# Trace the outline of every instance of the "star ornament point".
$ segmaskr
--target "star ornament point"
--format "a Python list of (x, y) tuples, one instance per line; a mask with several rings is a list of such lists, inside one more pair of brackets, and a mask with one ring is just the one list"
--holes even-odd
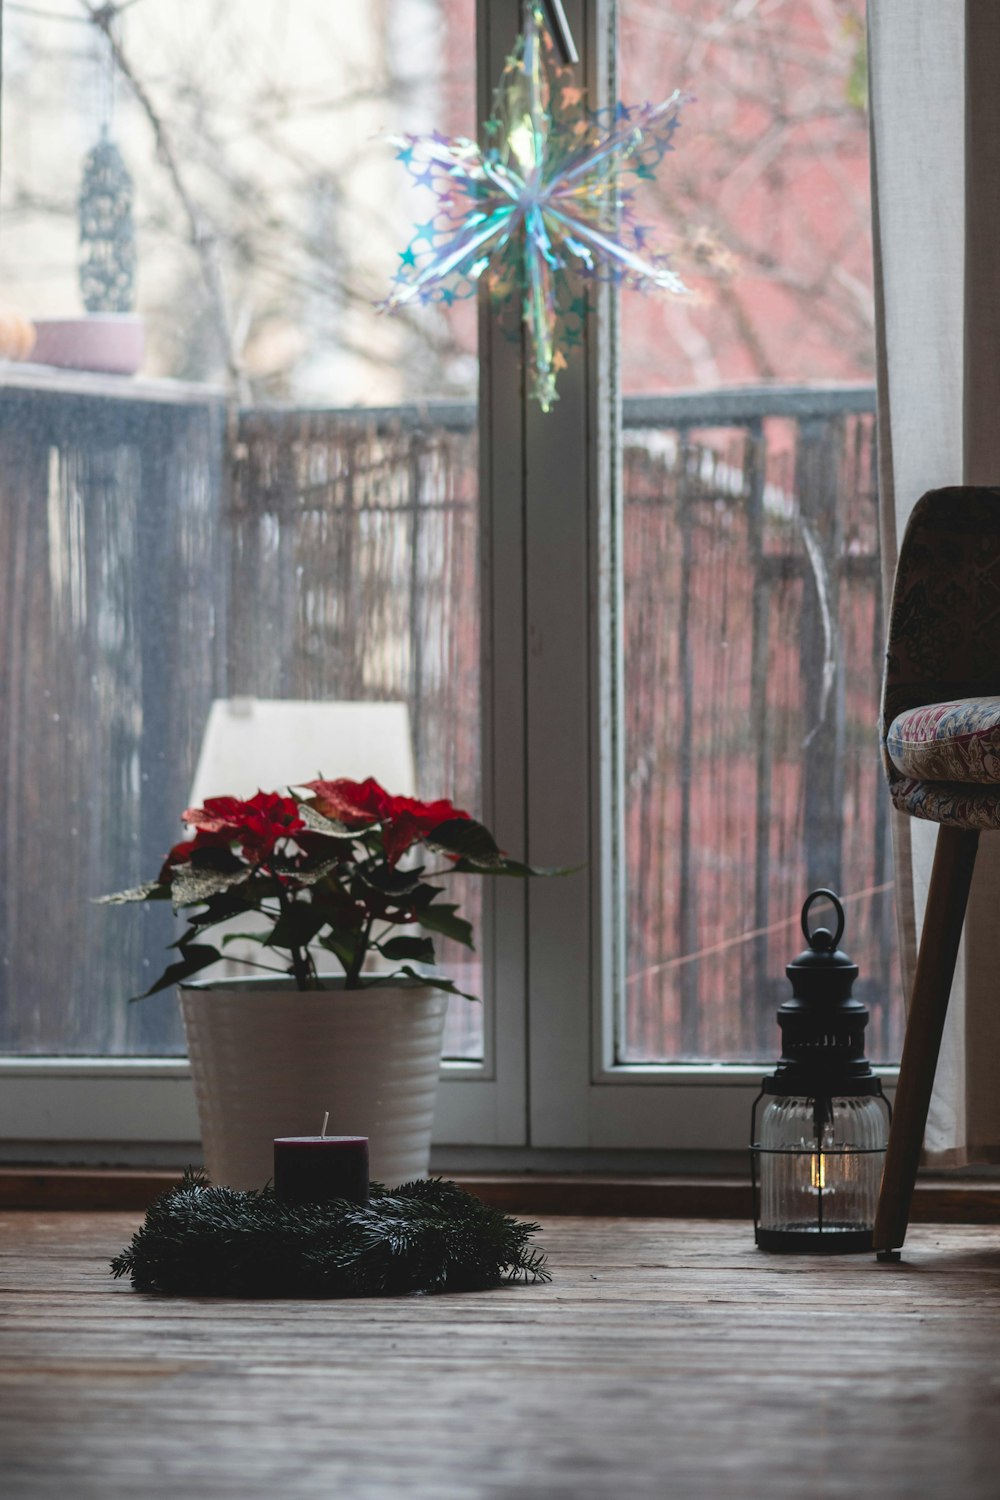
[(473, 295), (483, 279), (497, 301), (519, 296), (529, 336), (531, 394), (547, 412), (556, 398), (556, 374), (566, 367), (565, 351), (580, 344), (581, 326), (570, 278), (685, 295), (688, 291), (679, 275), (648, 247), (648, 229), (637, 222), (631, 190), (621, 186), (622, 175), (648, 180), (669, 150), (686, 97), (677, 91), (663, 102), (590, 111), (570, 69), (558, 65), (555, 46), (540, 4), (530, 6), (524, 30), (506, 63), (484, 131), (484, 145), (436, 131), (427, 137), (406, 137), (399, 157), (414, 182), (433, 187), (438, 199), (435, 219), (419, 226), (400, 260), (403, 272), (383, 305), (388, 309)]

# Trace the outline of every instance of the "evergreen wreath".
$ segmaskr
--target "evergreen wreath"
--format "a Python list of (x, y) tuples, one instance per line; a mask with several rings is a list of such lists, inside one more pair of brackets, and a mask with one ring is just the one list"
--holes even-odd
[(342, 1200), (294, 1206), (277, 1199), (270, 1185), (257, 1192), (210, 1186), (203, 1173), (188, 1168), (181, 1183), (155, 1200), (129, 1246), (110, 1263), (114, 1277), (130, 1276), (133, 1289), (190, 1296), (319, 1298), (481, 1290), (516, 1281), (547, 1282), (544, 1254), (527, 1243), (540, 1226), (515, 1220), (445, 1180), (412, 1181), (390, 1191), (374, 1182), (366, 1208)]

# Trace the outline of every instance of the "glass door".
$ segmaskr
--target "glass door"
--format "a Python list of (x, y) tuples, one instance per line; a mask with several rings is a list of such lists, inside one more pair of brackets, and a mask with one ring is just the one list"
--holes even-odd
[[(373, 775), (393, 791), (452, 801), (491, 822), (497, 813), (484, 738), (483, 579), (490, 578), (479, 485), (479, 337), (476, 298), (383, 314), (378, 308), (435, 200), (401, 163), (399, 137), (433, 131), (476, 136), (480, 117), (476, 0), (405, 0), (389, 6), (260, 0), (239, 7), (156, 0), (89, 18), (68, 0), (14, 10), (5, 20), (0, 258), (6, 298), (37, 326), (34, 354), (0, 373), (0, 561), (6, 578), (0, 708), (5, 731), (5, 875), (0, 884), (0, 1047), (18, 1077), (82, 1077), (101, 1060), (121, 1062), (116, 1078), (181, 1070), (184, 1042), (172, 993), (126, 1004), (161, 968), (176, 925), (164, 908), (105, 908), (92, 898), (149, 879), (181, 832), (181, 810), (214, 794), (246, 795), (300, 778)], [(466, 1085), (497, 1082), (493, 910), (480, 882), (458, 876), (454, 895), (479, 935), (475, 953), (442, 939), (440, 963), (484, 1002), (453, 1001), (448, 1020), (445, 1100), (459, 1100), (453, 1133), (523, 1136), (523, 1116), (502, 1116)], [(144, 1122), (109, 1118), (91, 1129), (105, 1139), (143, 1139)]]

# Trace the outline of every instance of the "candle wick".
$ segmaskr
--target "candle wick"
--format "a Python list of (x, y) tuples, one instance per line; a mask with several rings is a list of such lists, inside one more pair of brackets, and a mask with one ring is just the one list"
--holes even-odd
[(325, 1138), (330, 1114), (329, 1110), (327, 1110), (324, 1115), (323, 1123), (321, 1131), (321, 1138)]

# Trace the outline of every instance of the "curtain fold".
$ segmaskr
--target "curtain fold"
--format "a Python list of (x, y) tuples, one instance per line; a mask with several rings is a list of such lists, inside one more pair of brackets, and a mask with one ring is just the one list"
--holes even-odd
[[(1000, 90), (1000, 4), (985, 0), (869, 0), (869, 53), (882, 540), (886, 582), (891, 585), (897, 542), (915, 501), (929, 488), (960, 483), (1000, 484)], [(983, 837), (925, 1137), (925, 1157), (936, 1166), (1000, 1161), (1000, 1092), (992, 1084), (1000, 1047), (1000, 838)], [(937, 827), (894, 814), (897, 898), (904, 980), (909, 988)]]

